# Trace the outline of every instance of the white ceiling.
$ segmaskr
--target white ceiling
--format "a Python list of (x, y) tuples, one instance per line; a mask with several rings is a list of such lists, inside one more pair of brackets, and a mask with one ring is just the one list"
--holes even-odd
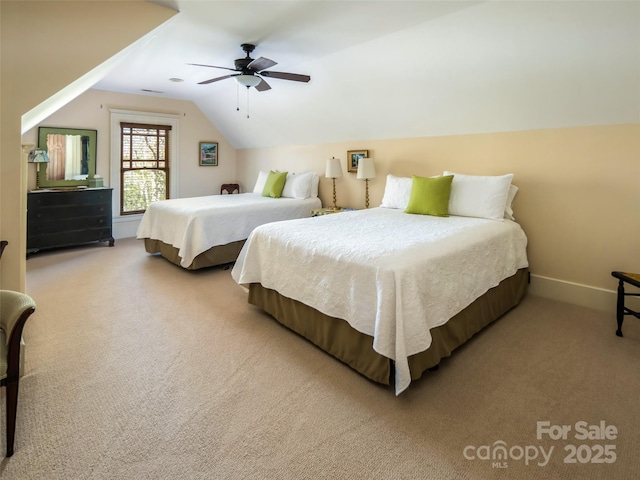
[[(192, 100), (236, 148), (443, 135), (633, 122), (640, 122), (640, 2), (590, 1), (503, 1), (477, 2), (441, 1), (211, 1), (164, 0), (156, 2), (181, 12), (156, 30), (150, 41), (130, 54), (94, 86), (100, 89)], [(196, 63), (233, 67), (233, 59), (244, 57), (241, 43), (256, 43), (252, 58), (266, 57), (279, 63), (272, 70), (311, 75), (309, 84), (268, 78), (272, 90), (264, 91), (238, 89), (233, 78), (201, 86), (198, 82), (233, 72), (186, 65)], [(169, 78), (182, 78), (184, 82), (171, 82)], [(163, 93), (144, 93), (145, 89)]]

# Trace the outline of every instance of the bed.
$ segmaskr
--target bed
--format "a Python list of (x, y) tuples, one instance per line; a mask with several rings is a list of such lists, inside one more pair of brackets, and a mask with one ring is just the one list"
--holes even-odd
[[(527, 239), (519, 224), (508, 218), (483, 218), (455, 215), (446, 217), (410, 214), (383, 200), (382, 207), (264, 225), (254, 230), (243, 247), (232, 271), (233, 280), (249, 289), (248, 301), (370, 379), (383, 384), (394, 384), (396, 394), (400, 394), (415, 380), (483, 328), (518, 304), (525, 294), (528, 281)], [(498, 203), (506, 213), (506, 195)], [(385, 195), (391, 190), (388, 179)], [(452, 212), (460, 211), (453, 203)]]
[(305, 198), (271, 198), (254, 192), (229, 195), (216, 195), (159, 201), (151, 203), (142, 219), (137, 232), (137, 239), (144, 239), (145, 249), (150, 254), (159, 254), (169, 261), (186, 269), (193, 270), (230, 263), (235, 261), (246, 239), (254, 228), (268, 222), (309, 217), (312, 209), (320, 208), (321, 202), (317, 196)]

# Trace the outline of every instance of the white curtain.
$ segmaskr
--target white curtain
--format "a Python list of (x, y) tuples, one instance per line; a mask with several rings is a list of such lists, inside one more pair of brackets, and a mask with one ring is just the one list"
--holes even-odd
[(78, 135), (66, 135), (65, 147), (66, 151), (65, 160), (65, 180), (73, 180), (78, 175), (82, 174), (82, 138)]
[(47, 149), (50, 160), (50, 162), (47, 166), (47, 180), (60, 180), (64, 179), (65, 155), (65, 135), (49, 134), (47, 137)]

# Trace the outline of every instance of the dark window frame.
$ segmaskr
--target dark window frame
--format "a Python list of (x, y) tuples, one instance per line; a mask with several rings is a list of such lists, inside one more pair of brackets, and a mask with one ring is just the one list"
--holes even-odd
[[(146, 211), (143, 209), (132, 211), (124, 211), (125, 199), (126, 198), (124, 181), (126, 172), (133, 171), (144, 170), (163, 171), (165, 174), (165, 199), (170, 198), (170, 160), (171, 125), (150, 124), (126, 122), (120, 122), (120, 206), (119, 208), (121, 216), (142, 214)], [(133, 137), (156, 137), (155, 159), (143, 159), (125, 158), (125, 137), (129, 137), (129, 153), (132, 158), (132, 149), (134, 144)], [(150, 166), (132, 166), (135, 161), (138, 163), (155, 164)], [(144, 130), (151, 131), (155, 130), (155, 134), (136, 132), (133, 130)], [(164, 146), (161, 146), (160, 137), (164, 137)], [(164, 161), (164, 167), (159, 166), (161, 161)], [(128, 166), (124, 167), (127, 162)], [(127, 134), (124, 130), (128, 130)]]

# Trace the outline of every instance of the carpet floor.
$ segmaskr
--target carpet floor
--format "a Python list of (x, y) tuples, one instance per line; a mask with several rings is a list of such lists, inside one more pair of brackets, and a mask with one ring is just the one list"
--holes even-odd
[[(525, 479), (633, 479), (640, 473), (640, 401), (640, 322), (632, 318), (625, 321), (624, 338), (615, 337), (614, 305), (610, 315), (530, 295), (514, 309), (443, 360), (439, 370), (427, 373), (397, 398), (391, 389), (374, 384), (248, 304), (245, 291), (235, 284), (228, 269), (216, 268), (191, 273), (145, 252), (142, 242), (125, 238), (109, 249), (105, 244), (37, 253), (27, 260), (27, 291), (35, 300), (38, 308), (25, 327), (25, 367), (20, 389), (15, 455), (0, 462), (1, 479)], [(1, 449), (5, 449), (3, 419)]]

